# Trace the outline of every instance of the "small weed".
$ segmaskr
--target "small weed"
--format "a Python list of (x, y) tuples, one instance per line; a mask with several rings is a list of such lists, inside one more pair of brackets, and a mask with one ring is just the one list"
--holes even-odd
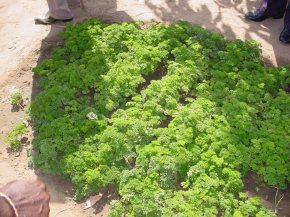
[(22, 122), (17, 125), (7, 134), (5, 138), (5, 142), (8, 143), (10, 149), (13, 151), (19, 150), (21, 147), (21, 141), (24, 134), (28, 132), (28, 130), (26, 124), (23, 122)]
[(10, 101), (12, 106), (16, 108), (24, 107), (23, 106), (23, 94), (22, 92), (18, 90), (18, 91), (15, 92), (10, 95)]

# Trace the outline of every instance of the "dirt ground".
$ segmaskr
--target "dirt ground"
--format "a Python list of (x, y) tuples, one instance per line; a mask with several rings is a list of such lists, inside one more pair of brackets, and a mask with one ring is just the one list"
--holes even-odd
[[(107, 216), (110, 199), (104, 199), (92, 209), (82, 210), (83, 202), (77, 203), (73, 201), (73, 187), (67, 182), (59, 177), (42, 174), (40, 171), (29, 168), (29, 156), (33, 131), (26, 135), (27, 139), (21, 152), (12, 154), (7, 152), (4, 138), (8, 131), (19, 122), (28, 118), (25, 112), (25, 108), (18, 111), (13, 111), (8, 97), (16, 90), (21, 90), (25, 98), (25, 105), (29, 104), (30, 100), (37, 92), (37, 84), (31, 69), (44, 58), (49, 56), (53, 47), (61, 45), (61, 40), (56, 34), (64, 29), (65, 25), (60, 23), (49, 26), (35, 25), (33, 21), (34, 16), (44, 14), (47, 10), (46, 1), (30, 0), (20, 0), (8, 1), (0, 0), (0, 186), (14, 179), (27, 179), (32, 180), (39, 179), (45, 182), (51, 195), (51, 216), (74, 217)], [(267, 65), (284, 65), (290, 63), (290, 47), (279, 44), (278, 40), (279, 34), (283, 27), (283, 21), (270, 19), (260, 23), (252, 23), (244, 20), (244, 12), (258, 7), (259, 1), (242, 0), (115, 0), (84, 0), (86, 9), (80, 9), (78, 2), (69, 2), (75, 15), (74, 22), (79, 22), (90, 16), (100, 16), (103, 20), (110, 21), (153, 20), (167, 22), (178, 20), (186, 20), (222, 34), (229, 39), (255, 39), (262, 44), (263, 57)], [(258, 186), (253, 184), (255, 178), (251, 175), (245, 179), (246, 190), (250, 196), (260, 195), (264, 204), (271, 209), (275, 209), (275, 201), (276, 189), (265, 186)], [(277, 208), (279, 216), (290, 216), (290, 191), (278, 192), (277, 197), (285, 195)]]

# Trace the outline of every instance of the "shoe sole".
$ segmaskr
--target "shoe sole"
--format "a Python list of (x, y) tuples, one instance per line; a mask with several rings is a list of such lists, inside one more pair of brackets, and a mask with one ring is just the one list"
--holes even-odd
[(35, 24), (49, 25), (61, 22), (69, 22), (73, 20), (73, 18), (70, 19), (60, 20), (57, 19), (53, 21), (49, 22), (44, 22), (40, 20), (35, 20)]
[(269, 18), (275, 19), (279, 19), (283, 18), (283, 14), (282, 16), (266, 16), (259, 19), (251, 19), (245, 16), (245, 19), (251, 21), (257, 22), (261, 22)]
[(72, 17), (71, 19), (59, 20), (62, 22), (70, 22), (74, 19)]

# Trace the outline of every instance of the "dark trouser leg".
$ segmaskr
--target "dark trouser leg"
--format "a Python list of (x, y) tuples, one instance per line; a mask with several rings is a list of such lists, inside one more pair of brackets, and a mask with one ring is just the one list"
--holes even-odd
[(56, 19), (64, 20), (69, 19), (70, 19), (74, 16), (73, 15), (68, 5), (67, 0), (47, 0), (48, 5), (49, 9), (50, 16)]
[(290, 1), (289, 3), (286, 10), (284, 20), (284, 28), (290, 31)]
[(290, 3), (289, 3), (285, 12), (284, 23), (284, 28), (279, 37), (279, 41), (284, 44), (290, 44)]
[(273, 17), (276, 17), (283, 16), (284, 13), (286, 9), (287, 4), (287, 0), (263, 0), (262, 6), (263, 4), (267, 4), (266, 5), (265, 15)]

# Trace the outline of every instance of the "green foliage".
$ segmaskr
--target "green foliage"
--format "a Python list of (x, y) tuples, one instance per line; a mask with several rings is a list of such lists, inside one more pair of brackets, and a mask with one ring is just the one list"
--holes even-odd
[(10, 149), (15, 151), (21, 148), (21, 140), (24, 134), (26, 134), (28, 131), (26, 124), (23, 122), (22, 122), (18, 124), (9, 132), (8, 132), (5, 138), (5, 142), (8, 143)]
[(110, 216), (275, 216), (270, 211), (263, 208), (257, 198), (248, 199), (243, 192), (243, 176), (251, 170), (259, 174), (266, 183), (283, 188), (287, 186), (290, 179), (290, 148), (289, 144), (290, 104), (289, 94), (285, 91), (288, 86), (289, 67), (266, 68), (262, 65), (259, 46), (253, 41), (227, 41), (222, 36), (184, 22), (168, 25), (154, 23), (142, 30), (137, 24), (104, 24), (97, 20), (89, 20), (79, 25), (69, 25), (62, 35), (66, 42), (64, 47), (56, 49), (53, 56), (34, 68), (34, 72), (41, 76), (40, 83), (42, 91), (31, 104), (30, 113), (37, 135), (33, 142), (35, 152), (34, 163), (46, 171), (63, 174), (73, 182), (76, 187), (76, 198), (81, 198), (91, 193), (99, 191), (114, 183), (121, 198), (112, 204)]
[(13, 92), (10, 96), (10, 101), (12, 106), (20, 107), (22, 105), (23, 101), (23, 93), (20, 91), (17, 91)]

